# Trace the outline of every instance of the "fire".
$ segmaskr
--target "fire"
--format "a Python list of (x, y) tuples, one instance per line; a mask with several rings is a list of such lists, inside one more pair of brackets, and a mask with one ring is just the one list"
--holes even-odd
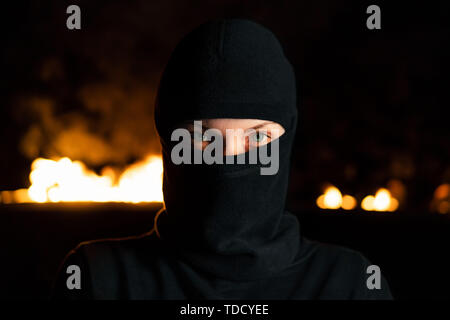
[(356, 201), (354, 197), (347, 195), (342, 196), (342, 194), (339, 189), (333, 186), (329, 186), (324, 193), (317, 198), (316, 203), (321, 209), (338, 209), (342, 207), (345, 210), (353, 210), (356, 206)]
[(153, 155), (126, 168), (124, 172), (116, 180), (116, 175), (113, 169), (109, 167), (103, 168), (101, 176), (90, 170), (81, 161), (73, 161), (66, 157), (55, 160), (40, 158), (33, 161), (30, 176), (31, 186), (27, 189), (21, 189), (13, 191), (5, 191), (1, 193), (2, 202), (6, 203), (19, 202), (81, 202), (128, 202), (132, 203), (147, 202), (163, 202), (162, 182), (163, 167), (161, 157)]
[[(337, 209), (341, 208), (345, 210), (352, 210), (356, 208), (357, 204), (357, 200), (351, 195), (343, 195), (337, 187), (333, 186), (329, 186), (322, 195), (319, 196), (316, 201), (317, 206), (322, 209)], [(381, 187), (374, 196), (372, 195), (366, 196), (361, 203), (361, 209), (368, 211), (387, 211), (391, 212), (397, 210), (399, 202), (396, 198), (392, 196), (390, 190)]]
[(439, 185), (435, 190), (433, 199), (431, 203), (431, 209), (432, 211), (436, 211), (441, 214), (446, 214), (450, 213), (450, 184), (446, 183)]
[(369, 211), (395, 211), (399, 206), (398, 200), (391, 196), (390, 191), (384, 188), (380, 188), (376, 193), (375, 196), (371, 195), (365, 197), (362, 201), (361, 206), (364, 210)]
[(348, 195), (344, 195), (342, 199), (342, 202), (341, 207), (345, 210), (351, 210), (355, 208), (357, 204), (356, 199), (352, 196)]

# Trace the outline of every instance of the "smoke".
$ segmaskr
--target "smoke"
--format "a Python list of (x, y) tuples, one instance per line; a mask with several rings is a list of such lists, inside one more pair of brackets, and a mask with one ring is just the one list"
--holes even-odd
[[(153, 122), (153, 106), (160, 73), (164, 64), (159, 57), (166, 56), (173, 46), (169, 41), (163, 42), (158, 40), (161, 30), (150, 26), (157, 24), (157, 20), (144, 25), (145, 17), (142, 8), (144, 2), (137, 2), (125, 8), (118, 4), (105, 7), (102, 12), (98, 7), (82, 2), (83, 28), (79, 33), (70, 33), (53, 25), (61, 19), (51, 19), (47, 22), (39, 21), (40, 28), (50, 33), (42, 41), (38, 55), (29, 74), (33, 81), (32, 88), (20, 93), (14, 100), (15, 114), (27, 127), (19, 146), (21, 152), (31, 160), (37, 157), (56, 158), (64, 156), (83, 161), (90, 166), (102, 166), (108, 164), (124, 165), (142, 158), (149, 154), (159, 153), (159, 145)], [(147, 43), (161, 44), (160, 48), (149, 47)], [(94, 16), (95, 20), (88, 20)]]
[[(156, 3), (140, 0), (120, 3), (77, 1), (81, 9), (82, 22), (80, 31), (68, 31), (64, 24), (66, 2), (40, 6), (34, 5), (30, 9), (36, 20), (30, 37), (39, 39), (39, 44), (29, 50), (29, 56), (23, 58), (33, 60), (27, 76), (32, 78), (32, 84), (14, 99), (16, 117), (27, 124), (20, 145), (20, 151), (31, 160), (39, 156), (50, 158), (66, 156), (74, 160), (80, 160), (91, 166), (124, 165), (142, 158), (151, 153), (159, 153), (160, 149), (153, 121), (153, 107), (160, 74), (172, 50), (183, 35), (198, 24), (219, 14), (230, 3), (224, 2), (219, 5), (205, 5), (204, 10), (209, 10), (211, 14), (201, 12), (188, 18), (184, 14), (184, 9), (193, 11), (190, 2), (167, 1)], [(46, 19), (38, 18), (45, 13), (50, 16)]]
[(152, 108), (155, 92), (144, 86), (136, 84), (126, 89), (122, 83), (100, 83), (84, 86), (77, 92), (78, 100), (81, 104), (80, 108), (62, 113), (58, 112), (58, 100), (47, 97), (28, 97), (21, 102), (21, 108), (27, 110), (21, 114), (27, 114), (34, 120), (23, 137), (20, 148), (24, 155), (31, 159), (41, 156), (51, 158), (64, 156), (83, 161), (90, 165), (98, 166), (110, 163), (123, 164), (141, 158), (150, 153), (155, 153), (159, 152), (153, 121)]

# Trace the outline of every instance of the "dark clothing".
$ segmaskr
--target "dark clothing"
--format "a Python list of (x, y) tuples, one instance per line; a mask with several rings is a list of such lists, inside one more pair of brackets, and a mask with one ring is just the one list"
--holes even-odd
[[(282, 47), (271, 31), (251, 21), (235, 19), (213, 21), (202, 25), (183, 38), (174, 50), (162, 75), (155, 106), (155, 122), (162, 146), (164, 173), (163, 181), (164, 211), (158, 216), (156, 228), (160, 237), (171, 249), (179, 252), (180, 259), (202, 271), (224, 279), (245, 281), (256, 280), (276, 274), (295, 264), (299, 249), (299, 226), (294, 216), (286, 212), (285, 205), (290, 172), (291, 153), (297, 124), (296, 86), (293, 68), (284, 55)], [(258, 147), (259, 154), (271, 155), (278, 151), (276, 174), (264, 175), (261, 170), (268, 167), (260, 161), (252, 164), (249, 151), (244, 153), (244, 164), (238, 164), (238, 155), (222, 155), (222, 163), (206, 164), (173, 164), (172, 156), (171, 128), (179, 126), (180, 122), (213, 118), (231, 118), (269, 120), (280, 124), (285, 130), (284, 134), (264, 145)], [(190, 157), (195, 158), (195, 148)]]
[[(155, 106), (155, 122), (162, 146), (164, 173), (163, 180), (164, 208), (158, 213), (153, 234), (139, 238), (119, 241), (103, 241), (82, 245), (69, 257), (67, 263), (79, 264), (83, 273), (83, 289), (74, 293), (65, 289), (65, 268), (61, 274), (57, 292), (65, 296), (85, 295), (92, 298), (169, 299), (199, 298), (212, 299), (355, 299), (391, 298), (388, 287), (383, 281), (381, 290), (369, 290), (366, 286), (368, 261), (359, 254), (347, 249), (319, 244), (302, 238), (297, 218), (284, 209), (289, 181), (291, 156), (297, 125), (297, 97), (294, 71), (277, 39), (271, 31), (251, 21), (231, 19), (208, 22), (191, 32), (176, 47), (162, 75)], [(221, 155), (223, 163), (206, 164), (172, 163), (171, 154), (174, 144), (171, 140), (171, 130), (183, 122), (214, 118), (254, 119), (275, 121), (285, 129), (284, 134), (266, 144), (257, 147), (260, 155), (277, 155), (273, 159), (278, 169), (275, 174), (262, 174), (267, 164), (260, 160), (256, 163), (249, 161), (249, 152), (244, 153), (244, 164), (237, 163), (238, 155)], [(195, 150), (191, 154), (195, 159)]]
[[(366, 270), (370, 262), (358, 252), (346, 248), (319, 243), (303, 238), (299, 240), (302, 249), (296, 259), (297, 263), (284, 271), (259, 280), (237, 281), (217, 278), (177, 259), (172, 251), (165, 248), (154, 232), (143, 236), (119, 240), (115, 239), (88, 242), (80, 244), (66, 259), (61, 270), (54, 293), (54, 299), (209, 299), (324, 299), (392, 299), (387, 283), (382, 276), (381, 289), (368, 290), (366, 283), (368, 276)], [(65, 271), (70, 264), (78, 265), (81, 270), (81, 290), (68, 290), (65, 283), (68, 276)]]

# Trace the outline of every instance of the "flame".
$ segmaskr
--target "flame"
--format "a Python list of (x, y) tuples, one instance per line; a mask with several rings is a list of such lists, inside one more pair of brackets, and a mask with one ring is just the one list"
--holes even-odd
[[(337, 187), (330, 185), (332, 186), (327, 187), (323, 194), (318, 197), (316, 201), (317, 206), (322, 209), (337, 209), (341, 208), (345, 210), (353, 210), (357, 205), (356, 199), (350, 195), (343, 195)], [(369, 211), (394, 211), (398, 208), (399, 202), (396, 198), (393, 197), (388, 189), (384, 188), (380, 188), (374, 196), (372, 195), (367, 196), (362, 200), (361, 205), (362, 209)]]
[(371, 195), (366, 196), (361, 202), (361, 206), (364, 210), (369, 211), (389, 211), (391, 212), (397, 209), (399, 204), (398, 200), (391, 196), (390, 191), (384, 188), (380, 188), (376, 193), (375, 196)]
[(343, 196), (339, 189), (334, 186), (329, 186), (324, 193), (317, 198), (316, 203), (320, 209), (338, 209), (342, 207), (345, 210), (353, 210), (356, 206), (356, 202), (355, 198), (349, 195), (345, 195)]
[(342, 203), (341, 207), (345, 210), (351, 210), (355, 208), (357, 204), (356, 199), (352, 196), (348, 195), (344, 195), (342, 199)]
[(40, 158), (33, 161), (30, 176), (31, 186), (27, 189), (21, 189), (13, 191), (1, 191), (1, 201), (7, 203), (40, 202), (38, 203), (51, 202), (128, 202), (132, 203), (147, 202), (163, 202), (162, 182), (163, 167), (161, 157), (152, 155), (141, 161), (133, 164), (125, 169), (115, 184), (116, 176), (113, 169), (109, 167), (104, 168), (100, 176), (90, 170), (80, 161), (73, 161), (66, 157), (55, 160)]
[(448, 184), (444, 183), (444, 184), (439, 185), (436, 189), (434, 193), (434, 197), (431, 203), (431, 210), (436, 211), (441, 214), (446, 214), (450, 213), (450, 184)]
[(439, 186), (435, 189), (434, 196), (435, 198), (441, 200), (450, 197), (450, 184), (443, 184)]

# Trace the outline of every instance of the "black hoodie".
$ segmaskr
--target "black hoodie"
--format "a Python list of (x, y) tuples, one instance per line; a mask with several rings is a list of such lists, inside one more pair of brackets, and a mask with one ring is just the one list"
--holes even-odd
[[(292, 148), (297, 124), (296, 86), (294, 72), (277, 39), (269, 30), (251, 21), (231, 19), (209, 22), (199, 27), (182, 39), (174, 51), (161, 78), (155, 108), (155, 121), (162, 145), (164, 170), (164, 208), (157, 214), (154, 227), (149, 233), (132, 238), (85, 242), (70, 252), (63, 264), (55, 290), (54, 298), (134, 299), (391, 299), (388, 285), (382, 276), (381, 289), (369, 289), (367, 285), (369, 261), (357, 252), (345, 248), (313, 242), (301, 236), (298, 219), (285, 209)], [(174, 164), (171, 160), (171, 150), (174, 144), (170, 138), (172, 130), (184, 122), (210, 118), (227, 118), (271, 120), (282, 125), (286, 132), (278, 138), (279, 152), (279, 166), (277, 174), (261, 175), (261, 163), (250, 164), (248, 152), (244, 154), (246, 164), (237, 164), (237, 156), (225, 156), (233, 159), (235, 164)], [(71, 264), (78, 264), (82, 271), (82, 290), (66, 289), (66, 267)], [(273, 141), (260, 148), (269, 154)]]

